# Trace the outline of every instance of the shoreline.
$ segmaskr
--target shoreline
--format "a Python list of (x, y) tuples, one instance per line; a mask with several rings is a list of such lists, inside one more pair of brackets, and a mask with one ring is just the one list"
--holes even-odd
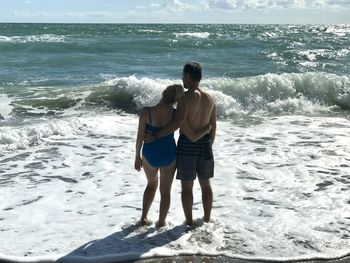
[(252, 257), (251, 259), (246, 257), (231, 257), (219, 255), (215, 256), (203, 255), (187, 255), (171, 256), (147, 257), (142, 259), (124, 260), (120, 257), (118, 261), (113, 261), (119, 258), (108, 255), (104, 256), (90, 257), (63, 257), (65, 256), (48, 258), (42, 257), (24, 258), (8, 257), (0, 258), (0, 263), (48, 263), (61, 262), (63, 263), (68, 262), (83, 263), (87, 262), (94, 263), (133, 263), (131, 262), (140, 263), (203, 263), (201, 262), (210, 263), (276, 263), (280, 262), (291, 263), (350, 263), (350, 254), (345, 255), (337, 258), (317, 258), (303, 259), (263, 258), (256, 258)]
[(298, 260), (273, 260), (269, 259), (263, 260), (257, 260), (253, 259), (251, 260), (247, 259), (233, 258), (222, 256), (203, 256), (195, 255), (193, 256), (186, 256), (164, 257), (143, 259), (132, 261), (125, 261), (122, 263), (129, 263), (133, 262), (140, 263), (198, 263), (202, 262), (209, 263), (258, 263), (277, 262), (300, 263), (304, 262), (311, 263), (316, 263), (320, 262), (325, 263), (350, 263), (350, 254), (343, 257), (331, 259), (320, 259)]

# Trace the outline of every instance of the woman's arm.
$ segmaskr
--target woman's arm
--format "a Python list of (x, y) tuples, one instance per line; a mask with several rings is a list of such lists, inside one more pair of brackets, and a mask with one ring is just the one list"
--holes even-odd
[(135, 159), (134, 168), (138, 171), (140, 171), (142, 166), (141, 151), (142, 146), (143, 142), (144, 135), (146, 130), (146, 111), (144, 108), (140, 113), (139, 120), (137, 136), (136, 140), (135, 151)]
[(202, 129), (200, 130), (193, 130), (186, 121), (181, 128), (181, 129), (192, 142), (194, 142), (196, 141), (211, 131), (211, 124), (209, 124)]

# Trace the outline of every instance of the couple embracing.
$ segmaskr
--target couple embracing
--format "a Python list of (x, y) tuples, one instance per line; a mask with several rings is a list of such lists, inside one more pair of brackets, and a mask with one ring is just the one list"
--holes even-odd
[[(170, 194), (175, 170), (177, 170), (176, 178), (181, 181), (182, 190), (181, 194), (182, 204), (187, 225), (193, 225), (192, 209), (193, 201), (193, 182), (198, 177), (202, 193), (202, 200), (204, 212), (204, 221), (209, 223), (213, 200), (213, 195), (209, 179), (214, 176), (214, 162), (212, 148), (216, 132), (216, 109), (214, 101), (210, 95), (198, 88), (202, 77), (202, 68), (200, 64), (195, 62), (185, 64), (183, 71), (183, 83), (186, 93), (181, 85), (170, 85), (163, 91), (161, 100), (156, 106), (144, 108), (140, 113), (136, 145), (135, 169), (139, 172), (143, 168), (147, 178), (147, 185), (143, 197), (142, 215), (140, 223), (147, 226), (150, 222), (147, 217), (148, 212), (154, 198), (158, 185), (157, 174), (160, 170), (160, 191), (161, 197), (159, 213), (158, 227), (164, 226), (166, 217), (170, 206)], [(176, 146), (174, 138), (174, 131), (180, 128), (180, 135)], [(173, 107), (177, 102), (177, 110)]]

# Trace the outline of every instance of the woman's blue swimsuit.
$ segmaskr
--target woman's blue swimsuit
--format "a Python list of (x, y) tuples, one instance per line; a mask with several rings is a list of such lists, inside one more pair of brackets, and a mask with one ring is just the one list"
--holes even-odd
[[(151, 143), (143, 143), (142, 153), (144, 157), (148, 161), (150, 165), (156, 168), (163, 167), (167, 166), (174, 162), (176, 158), (176, 144), (174, 138), (174, 132), (168, 135), (157, 139)], [(148, 108), (149, 120), (150, 124), (146, 124), (146, 131), (153, 133), (155, 133), (161, 129), (161, 127), (153, 126), (152, 123), (150, 108)], [(173, 116), (174, 119), (174, 113)]]

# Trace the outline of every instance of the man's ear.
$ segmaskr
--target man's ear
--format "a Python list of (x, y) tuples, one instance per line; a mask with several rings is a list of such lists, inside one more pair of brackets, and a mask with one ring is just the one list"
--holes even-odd
[(190, 75), (187, 73), (185, 73), (184, 76), (187, 81), (191, 80)]

